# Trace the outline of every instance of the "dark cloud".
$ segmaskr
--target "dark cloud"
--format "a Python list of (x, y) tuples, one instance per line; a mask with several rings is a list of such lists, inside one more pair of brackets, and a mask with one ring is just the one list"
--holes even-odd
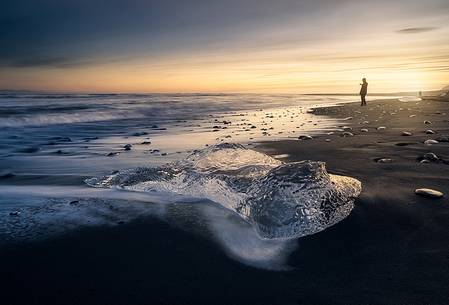
[(437, 27), (413, 27), (409, 28), (405, 28), (397, 31), (398, 33), (407, 34), (412, 34), (426, 32), (432, 31), (437, 29)]

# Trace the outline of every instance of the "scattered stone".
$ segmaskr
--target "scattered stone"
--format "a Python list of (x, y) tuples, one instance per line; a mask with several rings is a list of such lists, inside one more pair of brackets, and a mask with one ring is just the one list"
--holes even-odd
[(130, 151), (132, 149), (132, 145), (131, 144), (127, 144), (123, 146), (124, 150), (126, 151)]
[(20, 211), (13, 211), (8, 214), (11, 216), (19, 216), (20, 215)]
[(411, 136), (414, 135), (410, 132), (404, 131), (400, 134), (403, 136)]
[(430, 161), (426, 159), (423, 159), (419, 162), (423, 164), (430, 163)]
[(312, 136), (308, 135), (302, 135), (297, 138), (300, 140), (312, 140), (313, 138)]
[(111, 152), (106, 155), (109, 157), (115, 156), (119, 154), (118, 152)]
[(377, 127), (377, 129), (378, 131), (383, 130), (387, 129), (386, 128), (385, 126), (381, 126)]
[(327, 139), (329, 138), (325, 139), (326, 142), (330, 142), (331, 140), (332, 139)]
[(79, 202), (79, 200), (74, 200), (68, 203), (72, 205), (73, 204), (78, 204)]
[(428, 125), (432, 124), (432, 122), (427, 120), (425, 122), (424, 120), (424, 124)]
[(435, 132), (434, 131), (429, 129), (430, 130), (426, 130), (425, 133), (428, 134), (435, 134)]
[(415, 117), (417, 116), (413, 114), (408, 116), (411, 118)]
[(354, 118), (352, 117), (347, 117), (342, 120), (348, 121), (346, 120), (351, 120)]
[(393, 161), (393, 159), (389, 158), (379, 158), (375, 161), (378, 163), (392, 163)]
[(436, 154), (429, 152), (431, 153), (426, 153), (423, 157), (423, 159), (434, 162), (439, 161), (440, 159)]
[(361, 132), (368, 132), (369, 130), (365, 128), (360, 129)]
[(149, 145), (153, 142), (149, 141), (145, 141), (140, 143), (142, 144), (140, 145)]
[(424, 140), (424, 144), (429, 145), (436, 144), (440, 143), (439, 142), (435, 140), (430, 139), (425, 141)]
[(348, 126), (344, 126), (342, 127), (343, 131), (352, 131), (352, 128)]
[(354, 136), (354, 134), (350, 132), (345, 132), (340, 136), (345, 137), (350, 137)]
[(431, 198), (441, 198), (445, 195), (441, 192), (436, 190), (425, 188), (415, 189), (415, 194)]

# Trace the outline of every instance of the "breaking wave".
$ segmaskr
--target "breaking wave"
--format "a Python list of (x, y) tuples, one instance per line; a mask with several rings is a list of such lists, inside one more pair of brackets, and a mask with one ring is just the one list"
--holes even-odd
[(248, 149), (239, 144), (224, 143), (194, 152), (184, 160), (173, 162), (157, 168), (137, 168), (120, 171), (103, 177), (86, 179), (86, 183), (92, 187), (113, 188), (142, 192), (168, 192), (196, 198), (204, 198), (218, 203), (224, 207), (235, 212), (252, 225), (262, 238), (275, 239), (295, 238), (319, 232), (347, 217), (353, 208), (354, 199), (361, 193), (361, 183), (354, 178), (328, 174), (324, 162), (306, 161), (285, 163), (262, 153)]

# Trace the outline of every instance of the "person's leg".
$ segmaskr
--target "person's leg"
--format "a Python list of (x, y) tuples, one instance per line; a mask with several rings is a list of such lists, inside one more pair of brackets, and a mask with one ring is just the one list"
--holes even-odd
[(362, 106), (366, 106), (366, 102), (365, 95), (363, 95), (361, 96), (362, 102)]
[(359, 95), (361, 96), (361, 106), (365, 105), (364, 104), (364, 96), (363, 95)]

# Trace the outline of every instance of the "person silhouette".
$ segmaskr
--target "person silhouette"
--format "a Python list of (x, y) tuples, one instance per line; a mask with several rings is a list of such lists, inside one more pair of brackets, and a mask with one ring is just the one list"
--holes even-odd
[(365, 77), (362, 80), (360, 92), (361, 100), (361, 106), (366, 106), (366, 100), (365, 98), (367, 94), (367, 90), (368, 84)]

